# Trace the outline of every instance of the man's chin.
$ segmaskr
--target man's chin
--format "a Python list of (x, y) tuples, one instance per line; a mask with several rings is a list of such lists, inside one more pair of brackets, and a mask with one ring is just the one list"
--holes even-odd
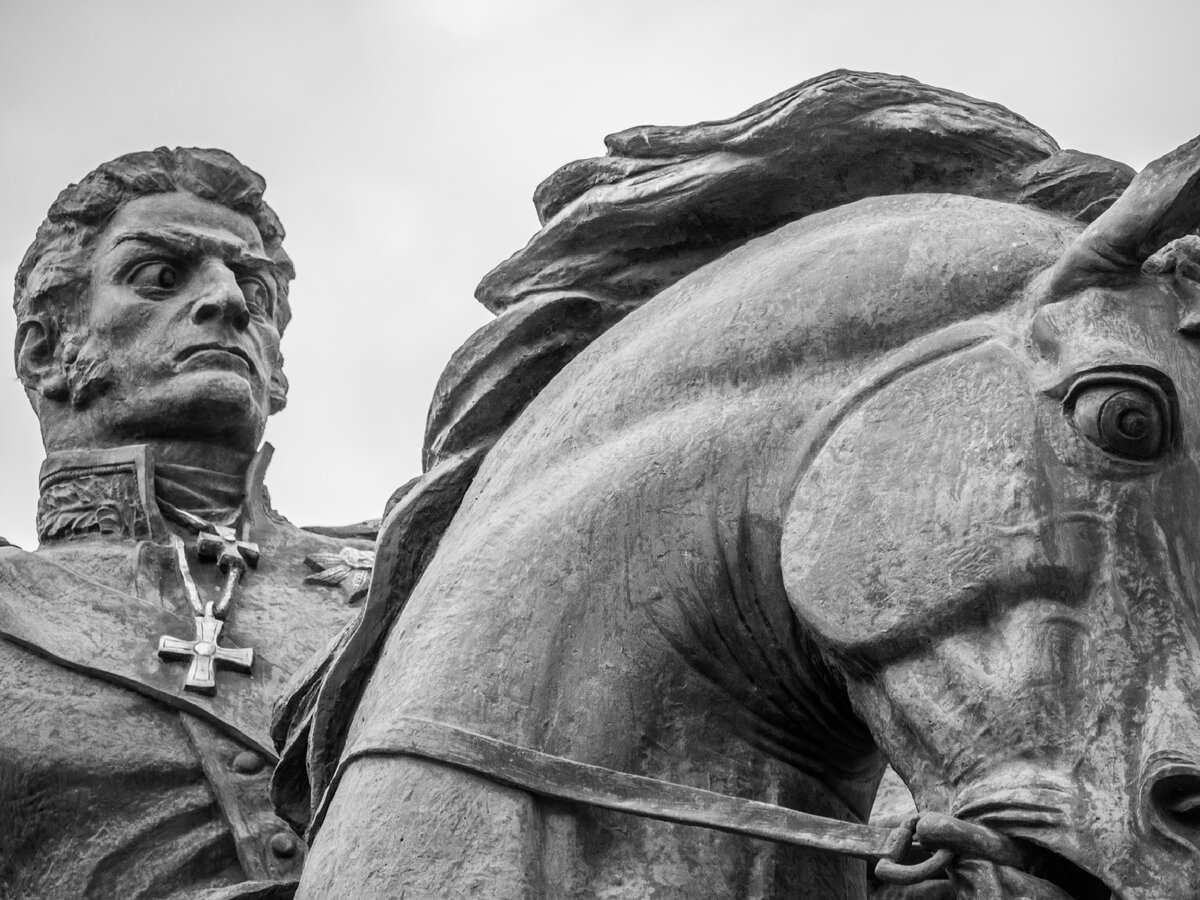
[[(245, 375), (225, 370), (202, 370), (175, 377), (169, 384), (154, 388), (146, 387), (111, 405), (109, 413), (99, 408), (93, 412), (101, 422), (109, 414), (115, 430), (137, 439), (201, 440), (228, 444), (239, 449), (255, 449), (264, 429), (269, 407), (269, 397), (263, 386), (252, 384)], [(108, 398), (100, 398), (95, 405), (104, 407)]]

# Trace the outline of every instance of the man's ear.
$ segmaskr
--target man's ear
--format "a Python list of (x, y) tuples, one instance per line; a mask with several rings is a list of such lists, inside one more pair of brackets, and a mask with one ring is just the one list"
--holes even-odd
[(52, 317), (41, 315), (28, 317), (18, 324), (15, 342), (15, 364), (18, 377), (26, 389), (52, 400), (65, 401), (69, 397), (68, 384), (61, 356), (61, 347), (57, 337), (57, 326)]

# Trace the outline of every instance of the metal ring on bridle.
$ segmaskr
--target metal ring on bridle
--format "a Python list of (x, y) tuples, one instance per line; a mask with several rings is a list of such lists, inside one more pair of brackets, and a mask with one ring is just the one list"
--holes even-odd
[(895, 862), (888, 859), (882, 859), (877, 862), (874, 872), (877, 879), (887, 883), (907, 885), (920, 883), (941, 874), (956, 858), (957, 854), (948, 849), (939, 849), (928, 859), (919, 863), (909, 865)]
[(1026, 861), (1019, 845), (1005, 835), (984, 826), (962, 820), (946, 814), (933, 812), (921, 816), (916, 823), (914, 832), (922, 848), (934, 851), (930, 858), (919, 863), (908, 865), (882, 858), (875, 866), (875, 875), (880, 881), (897, 884), (916, 884), (941, 874), (959, 857), (984, 860), (1000, 865), (1023, 868)]

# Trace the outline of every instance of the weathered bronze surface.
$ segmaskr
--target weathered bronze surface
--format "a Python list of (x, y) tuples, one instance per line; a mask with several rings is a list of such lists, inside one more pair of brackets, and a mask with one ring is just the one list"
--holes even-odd
[[(676, 129), (638, 129), (610, 139), (610, 157), (566, 166), (538, 191), (543, 230), (480, 289), (498, 319), (471, 338), (447, 368), (430, 413), (425, 475), (394, 497), (362, 619), (283, 706), (277, 736), (289, 740), (275, 779), (280, 811), (318, 829), (299, 898), (811, 898), (914, 897), (1190, 900), (1200, 884), (1200, 533), (1200, 327), (1200, 138), (1137, 175), (1119, 164), (1067, 150), (1008, 110), (894, 77), (833, 72), (726, 121)], [(913, 791), (930, 881), (907, 888), (871, 883), (863, 860), (614, 810), (517, 781), (516, 767), (550, 757), (861, 824), (888, 761)], [(466, 741), (435, 753), (419, 722)]]
[[(307, 558), (348, 551), (369, 554), (368, 545), (298, 530), (270, 508), (261, 482), (270, 447), (260, 447), (267, 416), (286, 401), (278, 342), (289, 317), (287, 287), (292, 273), (275, 215), (262, 201), (263, 179), (220, 150), (158, 150), (115, 159), (61, 193), (16, 276), (17, 370), (40, 420), (47, 456), (42, 472), (36, 551), (0, 546), (0, 898), (11, 900), (291, 896), (306, 850), (272, 809), (267, 789), (275, 751), (268, 733), (272, 704), (288, 680), (354, 613), (339, 589), (308, 580)], [(191, 668), (171, 662), (182, 652)]]

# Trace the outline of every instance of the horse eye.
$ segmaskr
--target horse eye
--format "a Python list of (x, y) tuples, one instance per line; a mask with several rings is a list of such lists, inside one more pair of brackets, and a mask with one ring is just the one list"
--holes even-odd
[(1171, 405), (1164, 392), (1151, 381), (1138, 378), (1079, 384), (1068, 395), (1069, 412), (1078, 431), (1103, 450), (1130, 459), (1142, 461), (1154, 458), (1168, 449), (1172, 432)]

